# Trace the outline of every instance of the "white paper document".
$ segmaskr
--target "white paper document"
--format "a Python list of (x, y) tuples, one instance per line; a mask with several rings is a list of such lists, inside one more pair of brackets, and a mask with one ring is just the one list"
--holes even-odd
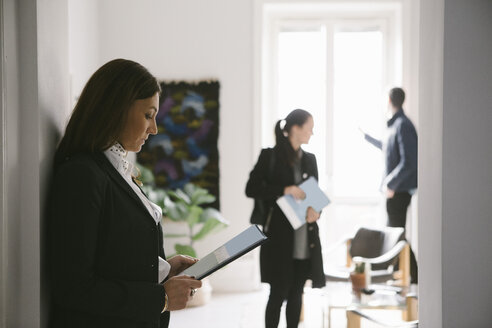
[(303, 200), (297, 200), (290, 194), (283, 196), (277, 199), (277, 203), (291, 224), (294, 229), (297, 229), (306, 223), (306, 213), (309, 206), (313, 208), (317, 212), (319, 212), (331, 202), (319, 187), (315, 177), (310, 177), (298, 186), (305, 192), (306, 196)]
[(193, 276), (197, 279), (200, 280), (255, 248), (265, 242), (267, 238), (259, 228), (258, 226), (253, 225), (248, 228), (215, 250), (204, 257), (181, 273), (183, 275)]

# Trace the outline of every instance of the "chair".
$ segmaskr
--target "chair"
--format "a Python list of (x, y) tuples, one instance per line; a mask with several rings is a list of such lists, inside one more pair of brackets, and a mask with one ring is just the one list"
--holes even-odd
[[(340, 268), (325, 267), (325, 275), (326, 281), (348, 281), (353, 261), (371, 263), (371, 269), (370, 274), (372, 283), (382, 283), (391, 280), (395, 280), (395, 285), (410, 286), (410, 272), (409, 268), (410, 258), (410, 250), (409, 245), (404, 238), (404, 229), (399, 227), (386, 227), (381, 229), (367, 228), (361, 227), (352, 238), (345, 238), (339, 241), (328, 253), (343, 245), (346, 245), (347, 251), (346, 265)], [(395, 271), (392, 265), (399, 260), (399, 270)]]

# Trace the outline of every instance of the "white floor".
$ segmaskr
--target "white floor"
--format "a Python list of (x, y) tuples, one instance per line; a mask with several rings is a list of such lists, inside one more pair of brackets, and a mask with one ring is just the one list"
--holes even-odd
[[(190, 328), (194, 327), (207, 328), (264, 328), (264, 311), (268, 296), (269, 289), (267, 285), (262, 285), (262, 289), (258, 291), (245, 293), (214, 293), (209, 304), (202, 306), (189, 308), (179, 311), (172, 312), (170, 328)], [(306, 288), (304, 296), (304, 320), (299, 324), (299, 328), (317, 328), (328, 327), (326, 311), (327, 303), (326, 293), (347, 287), (339, 284), (332, 284), (323, 290)], [(341, 309), (334, 309), (331, 314), (331, 328), (339, 328), (346, 327), (345, 311)], [(401, 314), (397, 311), (385, 311), (385, 317), (399, 319)], [(282, 309), (281, 320), (278, 328), (286, 327), (285, 321), (284, 306)], [(362, 328), (374, 327), (378, 327), (368, 322), (362, 321)]]

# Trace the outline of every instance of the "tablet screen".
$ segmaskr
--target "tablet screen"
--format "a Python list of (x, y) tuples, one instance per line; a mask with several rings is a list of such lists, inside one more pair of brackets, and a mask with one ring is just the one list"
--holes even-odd
[(248, 228), (215, 250), (204, 257), (181, 273), (183, 275), (193, 276), (199, 280), (207, 276), (255, 248), (265, 242), (267, 238), (259, 228), (258, 226), (253, 225)]

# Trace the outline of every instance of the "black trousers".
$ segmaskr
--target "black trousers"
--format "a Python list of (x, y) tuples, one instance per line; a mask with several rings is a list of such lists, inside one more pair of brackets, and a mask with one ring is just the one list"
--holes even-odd
[(308, 276), (310, 265), (309, 260), (294, 260), (294, 274), (290, 285), (288, 286), (272, 283), (270, 285), (270, 293), (265, 312), (265, 328), (277, 328), (279, 323), (281, 308), (284, 300), (287, 300), (286, 311), (286, 316), (287, 328), (294, 328), (298, 327), (302, 302), (303, 289)]
[[(388, 221), (387, 225), (391, 227), (400, 227), (405, 228), (406, 224), (406, 216), (408, 207), (411, 201), (412, 196), (407, 192), (395, 192), (393, 198), (387, 198), (386, 205), (387, 212), (388, 216)], [(411, 283), (418, 283), (418, 271), (416, 259), (414, 253), (410, 247), (410, 267)]]

